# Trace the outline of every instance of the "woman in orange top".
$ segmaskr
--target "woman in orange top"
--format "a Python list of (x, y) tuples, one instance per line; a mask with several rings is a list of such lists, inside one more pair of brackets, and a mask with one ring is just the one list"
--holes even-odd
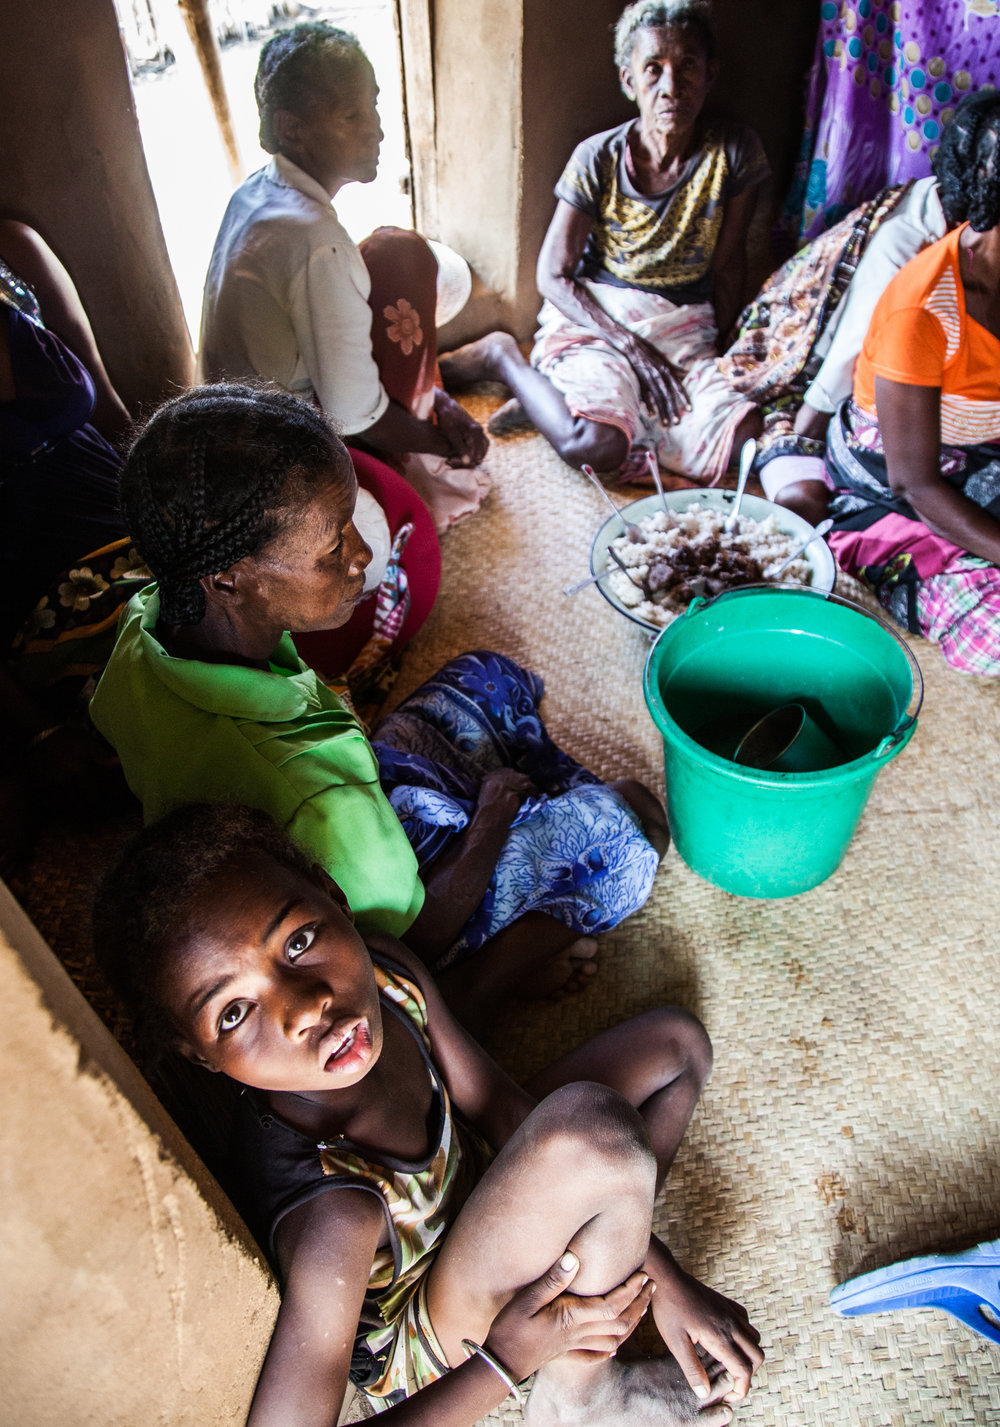
[(889, 285), (875, 309), (855, 372), (853, 393), (830, 423), (826, 460), (838, 488), (831, 505), (837, 527), (829, 539), (842, 567), (873, 584), (882, 603), (902, 625), (940, 643), (947, 661), (967, 671), (1000, 675), (1000, 356), (1000, 94), (991, 91), (971, 97), (960, 108), (945, 134), (934, 164), (945, 214), (956, 228), (905, 265)]

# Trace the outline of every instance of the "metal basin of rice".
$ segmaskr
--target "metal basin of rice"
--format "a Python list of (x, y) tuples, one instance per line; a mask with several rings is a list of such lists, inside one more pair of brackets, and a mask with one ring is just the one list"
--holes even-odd
[[(744, 495), (740, 518), (760, 522), (773, 515), (777, 529), (790, 537), (793, 549), (807, 539), (814, 527), (790, 510), (759, 497)], [(691, 489), (666, 493), (667, 508), (675, 514), (692, 509), (728, 514), (735, 500), (735, 491), (712, 489)], [(821, 539), (812, 542), (801, 558), (810, 566), (810, 587), (827, 592), (833, 591), (836, 575), (836, 562), (825, 541)], [(610, 515), (597, 531), (592, 544), (590, 558), (591, 572), (596, 575), (612, 565), (606, 547), (624, 534), (621, 520)], [(609, 585), (609, 578), (604, 578), (596, 586), (603, 596), (619, 613), (652, 633), (657, 633), (685, 606), (678, 604), (663, 622), (655, 622), (641, 615), (622, 600)], [(652, 493), (621, 508), (627, 519), (637, 524), (663, 510), (660, 495)], [(780, 579), (782, 584), (791, 577), (786, 575)]]

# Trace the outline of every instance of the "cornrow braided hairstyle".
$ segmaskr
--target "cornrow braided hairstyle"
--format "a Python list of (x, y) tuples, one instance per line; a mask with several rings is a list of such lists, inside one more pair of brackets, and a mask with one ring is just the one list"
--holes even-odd
[(332, 98), (338, 78), (364, 53), (356, 36), (322, 21), (298, 24), (274, 36), (261, 49), (254, 87), (260, 122), (260, 146), (268, 153), (278, 153), (280, 146), (274, 127), (274, 113), (281, 108), (303, 116), (317, 99), (324, 97)]
[(938, 182), (940, 199), (950, 228), (967, 220), (975, 231), (984, 232), (1000, 224), (1000, 92), (987, 90), (964, 98), (944, 131), (939, 148), (932, 160), (932, 170)]
[(257, 553), (280, 533), (289, 517), (350, 462), (346, 449), (319, 410), (280, 390), (223, 383), (194, 388), (159, 408), (133, 444), (120, 478), (120, 503), (128, 530), (159, 585), (161, 617), (166, 625), (195, 625), (205, 617), (206, 603), (200, 578), (225, 571), (242, 558)]
[(676, 27), (694, 31), (703, 47), (706, 59), (710, 62), (718, 56), (718, 45), (710, 0), (635, 0), (624, 9), (614, 28), (615, 62), (619, 72), (630, 65), (636, 34), (641, 29), (668, 29)]

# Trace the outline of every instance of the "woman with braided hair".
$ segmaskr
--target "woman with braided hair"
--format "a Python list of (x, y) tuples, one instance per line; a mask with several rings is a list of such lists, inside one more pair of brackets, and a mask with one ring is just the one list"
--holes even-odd
[(133, 445), (121, 478), (122, 506), (133, 538), (157, 581), (136, 595), (123, 614), (118, 642), (90, 706), (95, 723), (115, 748), (148, 822), (187, 801), (242, 802), (267, 810), (341, 886), (361, 927), (402, 937), (437, 970), (454, 1007), (475, 1023), (511, 991), (544, 996), (578, 987), (593, 969), (597, 934), (615, 925), (645, 901), (668, 837), (663, 810), (651, 791), (631, 780), (607, 787), (552, 743), (539, 716), (542, 681), (501, 654), (479, 651), (455, 658), (376, 727), (371, 744), (343, 702), (297, 656), (289, 634), (335, 628), (349, 619), (362, 592), (370, 553), (352, 521), (357, 482), (347, 451), (317, 410), (284, 393), (223, 384), (193, 389), (160, 408)]
[(909, 261), (891, 281), (876, 306), (855, 368), (853, 392), (831, 419), (825, 458), (836, 487), (831, 508), (836, 524), (829, 541), (842, 567), (873, 585), (883, 606), (904, 626), (940, 644), (947, 662), (966, 672), (1000, 674), (1000, 94), (991, 90), (966, 98), (945, 130), (933, 164), (944, 212), (952, 231)]
[[(262, 49), (255, 84), (262, 148), (272, 156), (270, 164), (248, 177), (230, 200), (216, 241), (205, 285), (199, 364), (205, 380), (263, 378), (317, 402), (350, 441), (397, 466), (431, 512), (439, 531), (478, 509), (491, 484), (481, 464), (489, 444), (483, 429), (441, 388), (436, 358), (436, 328), (463, 306), (469, 291), (468, 267), (459, 256), (411, 231), (381, 227), (358, 247), (341, 224), (331, 203), (344, 185), (375, 179), (382, 136), (376, 105), (378, 91), (373, 70), (355, 36), (323, 21), (302, 23), (275, 35)], [(439, 263), (444, 263), (454, 297), (447, 313), (439, 309)]]

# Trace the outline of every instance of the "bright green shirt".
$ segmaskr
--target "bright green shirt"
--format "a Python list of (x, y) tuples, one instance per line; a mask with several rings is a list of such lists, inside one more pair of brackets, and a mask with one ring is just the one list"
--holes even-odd
[(91, 703), (92, 720), (118, 753), (130, 787), (142, 803), (146, 822), (154, 821), (174, 807), (189, 802), (238, 802), (264, 809), (339, 882), (361, 927), (402, 935), (421, 909), (424, 894), (413, 849), (380, 786), (376, 757), (357, 720), (297, 654), (290, 636), (284, 635), (270, 660), (270, 671), (171, 657), (157, 639), (159, 597), (155, 584), (140, 591), (123, 611), (117, 643)]

